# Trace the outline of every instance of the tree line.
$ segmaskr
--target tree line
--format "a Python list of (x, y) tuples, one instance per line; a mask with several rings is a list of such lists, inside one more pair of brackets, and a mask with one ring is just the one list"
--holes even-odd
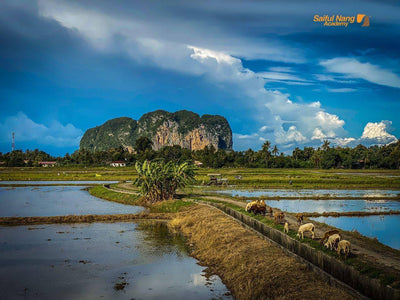
[(400, 169), (400, 141), (388, 145), (367, 147), (361, 144), (353, 148), (347, 147), (332, 147), (327, 139), (319, 148), (307, 147), (294, 149), (291, 155), (286, 155), (280, 151), (276, 145), (272, 146), (267, 140), (259, 151), (249, 149), (245, 151), (227, 151), (220, 149), (216, 149), (211, 145), (201, 150), (192, 151), (177, 145), (164, 147), (157, 151), (152, 149), (152, 143), (147, 137), (140, 137), (135, 144), (135, 152), (131, 153), (122, 147), (101, 151), (92, 152), (81, 148), (72, 154), (67, 154), (63, 157), (54, 157), (40, 150), (26, 151), (17, 150), (4, 154), (0, 153), (0, 161), (3, 166), (39, 166), (38, 161), (56, 161), (58, 166), (105, 166), (114, 161), (124, 161), (128, 165), (134, 166), (136, 162), (150, 161), (160, 159), (166, 161), (182, 162), (191, 161), (197, 163), (201, 163), (201, 167), (219, 168), (224, 167), (269, 168), (318, 168), (327, 169), (334, 168), (357, 169), (371, 168), (394, 169)]

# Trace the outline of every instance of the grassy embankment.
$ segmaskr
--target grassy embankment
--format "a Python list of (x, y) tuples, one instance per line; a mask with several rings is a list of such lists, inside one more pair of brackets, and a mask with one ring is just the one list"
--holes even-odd
[(180, 213), (170, 222), (170, 226), (182, 232), (187, 238), (189, 244), (194, 245), (191, 249), (191, 255), (198, 259), (202, 265), (208, 266), (209, 274), (218, 274), (229, 289), (237, 299), (348, 299), (352, 297), (343, 290), (328, 285), (312, 272), (307, 270), (306, 266), (298, 262), (293, 258), (284, 254), (281, 249), (262, 239), (254, 233), (246, 229), (216, 209), (198, 205)]
[[(350, 257), (344, 262), (356, 268), (361, 273), (372, 278), (378, 278), (385, 285), (389, 284), (396, 288), (400, 288), (400, 276), (386, 270), (378, 268), (359, 258), (355, 257)], [(283, 232), (283, 224), (277, 224), (272, 220), (260, 215), (256, 215), (246, 212), (243, 208), (230, 203), (222, 202), (222, 201), (206, 199), (200, 197), (195, 200), (205, 201), (223, 204), (224, 205), (251, 217), (271, 227)], [(288, 235), (292, 238), (307, 244), (313, 248), (323, 252), (338, 259), (337, 253), (326, 248), (317, 241), (305, 237), (305, 238), (301, 240), (296, 236), (297, 232), (290, 229)], [(387, 251), (398, 252), (398, 251), (380, 243), (377, 239), (369, 238), (361, 235), (357, 232), (345, 232), (348, 234), (360, 239), (362, 239), (373, 249), (378, 246), (381, 250), (386, 249)]]
[(111, 191), (107, 189), (102, 186), (98, 186), (89, 188), (89, 193), (94, 196), (111, 201), (125, 204), (134, 205), (138, 205), (146, 207), (151, 213), (175, 213), (181, 211), (189, 206), (193, 205), (193, 203), (177, 199), (178, 200), (170, 200), (157, 203), (153, 205), (149, 205), (138, 196), (139, 195), (127, 194)]
[(60, 167), (45, 168), (41, 167), (31, 168), (26, 167), (20, 168), (0, 168), (0, 180), (13, 180), (50, 181), (69, 181), (90, 180), (107, 181), (111, 180), (116, 181), (133, 180), (136, 176), (136, 171), (133, 167), (123, 168), (101, 167), (93, 167), (87, 168), (83, 167), (79, 168), (73, 167)]
[[(229, 179), (229, 184), (239, 187), (250, 188), (271, 188), (310, 189), (376, 189), (400, 189), (400, 170), (332, 170), (310, 169), (261, 169), (239, 168), (207, 169), (200, 168), (196, 177), (197, 184), (209, 181), (208, 173), (218, 173)], [(121, 168), (103, 167), (95, 168), (0, 168), (0, 180), (101, 180), (112, 180), (123, 181), (136, 179), (136, 170), (132, 167)], [(209, 190), (225, 188), (220, 186), (216, 187), (208, 187)], [(236, 175), (241, 175), (243, 179), (235, 179)], [(289, 186), (289, 177), (293, 184)]]
[[(199, 182), (208, 182), (208, 173), (220, 173), (223, 177), (228, 178), (230, 184), (236, 185), (240, 187), (265, 188), (316, 189), (370, 189), (374, 188), (393, 189), (400, 188), (400, 170), (331, 170), (309, 169), (220, 169), (216, 170), (210, 169), (199, 169), (197, 178)], [(235, 179), (237, 175), (242, 175), (242, 179)], [(215, 187), (208, 187), (209, 191)], [(289, 186), (289, 180), (293, 182)], [(220, 187), (215, 188), (220, 190)]]
[(137, 214), (123, 214), (101, 215), (74, 215), (62, 216), (28, 217), (0, 217), (0, 225), (9, 226), (13, 226), (47, 224), (64, 224), (81, 223), (104, 222), (113, 222), (130, 221), (147, 219), (154, 220), (168, 220), (173, 218), (175, 216), (162, 213), (141, 213)]

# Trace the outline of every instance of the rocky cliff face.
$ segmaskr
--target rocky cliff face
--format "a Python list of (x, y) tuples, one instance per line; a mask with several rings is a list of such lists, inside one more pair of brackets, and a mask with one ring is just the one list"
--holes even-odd
[(142, 136), (148, 137), (153, 143), (153, 149), (158, 150), (163, 147), (176, 145), (193, 150), (200, 150), (209, 145), (213, 145), (217, 149), (232, 149), (232, 132), (228, 122), (224, 117), (216, 115), (203, 115), (201, 118), (199, 115), (189, 111), (179, 111), (174, 113), (158, 110), (144, 115), (137, 121), (126, 117), (114, 119), (108, 121), (102, 125), (90, 129), (86, 131), (80, 143), (80, 148), (95, 151), (105, 150), (121, 146), (133, 152), (136, 139)]

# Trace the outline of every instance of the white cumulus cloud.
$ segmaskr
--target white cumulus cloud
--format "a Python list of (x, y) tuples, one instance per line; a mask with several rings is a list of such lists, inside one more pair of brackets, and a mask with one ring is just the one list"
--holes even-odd
[(400, 77), (396, 74), (389, 70), (381, 68), (382, 67), (369, 63), (363, 63), (354, 58), (343, 57), (340, 57), (321, 61), (320, 64), (324, 67), (330, 72), (343, 74), (350, 78), (363, 79), (370, 82), (381, 85), (389, 86), (391, 87), (400, 88)]
[(342, 146), (347, 146), (354, 147), (359, 144), (362, 144), (366, 146), (377, 145), (382, 146), (380, 145), (385, 145), (397, 142), (398, 139), (393, 135), (389, 133), (392, 129), (391, 127), (392, 121), (384, 120), (380, 122), (368, 122), (364, 128), (362, 136), (359, 138), (348, 137), (344, 138), (339, 138), (337, 137), (329, 140), (335, 145)]
[(340, 128), (346, 123), (342, 120), (340, 120), (338, 116), (322, 111), (318, 111), (315, 116), (317, 123), (318, 124), (323, 128), (328, 129), (331, 131), (338, 128)]
[(379, 144), (386, 144), (397, 141), (397, 138), (393, 135), (387, 131), (391, 130), (391, 126), (392, 122), (390, 121), (384, 120), (378, 123), (372, 122), (367, 123), (367, 124), (364, 129), (361, 139), (368, 140), (370, 140), (370, 142), (375, 142)]
[(298, 131), (296, 127), (297, 126), (291, 125), (287, 131), (282, 130), (275, 133), (276, 137), (276, 142), (280, 144), (287, 144), (292, 142), (296, 142), (300, 143), (305, 141), (308, 139), (302, 135), (300, 131)]
[(54, 121), (48, 126), (41, 124), (39, 124), (30, 119), (27, 115), (22, 112), (18, 112), (15, 116), (11, 116), (6, 118), (3, 123), (0, 123), (0, 139), (2, 142), (6, 142), (10, 141), (12, 132), (14, 132), (17, 141), (33, 141), (39, 144), (56, 146), (57, 147), (63, 147), (78, 146), (81, 138), (83, 134), (82, 130), (75, 127), (71, 124), (63, 125), (58, 121)]
[(327, 137), (322, 131), (320, 128), (315, 128), (315, 130), (313, 132), (313, 136), (310, 138), (313, 140), (322, 140), (326, 138)]
[(333, 140), (333, 143), (337, 145), (342, 147), (349, 146), (351, 144), (355, 146), (355, 143), (358, 141), (354, 138), (350, 137), (351, 138), (337, 138)]

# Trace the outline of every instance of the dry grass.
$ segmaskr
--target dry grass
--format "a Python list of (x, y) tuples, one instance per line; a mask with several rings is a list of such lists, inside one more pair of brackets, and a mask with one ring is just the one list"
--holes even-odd
[(193, 250), (191, 254), (199, 260), (201, 264), (208, 266), (210, 272), (218, 274), (226, 285), (237, 299), (353, 299), (349, 294), (324, 282), (302, 264), (283, 253), (281, 249), (260, 238), (254, 233), (244, 228), (217, 210), (201, 205), (190, 207), (187, 211), (179, 213), (177, 218), (171, 221), (170, 225), (184, 233), (188, 238), (188, 243), (193, 244)]

